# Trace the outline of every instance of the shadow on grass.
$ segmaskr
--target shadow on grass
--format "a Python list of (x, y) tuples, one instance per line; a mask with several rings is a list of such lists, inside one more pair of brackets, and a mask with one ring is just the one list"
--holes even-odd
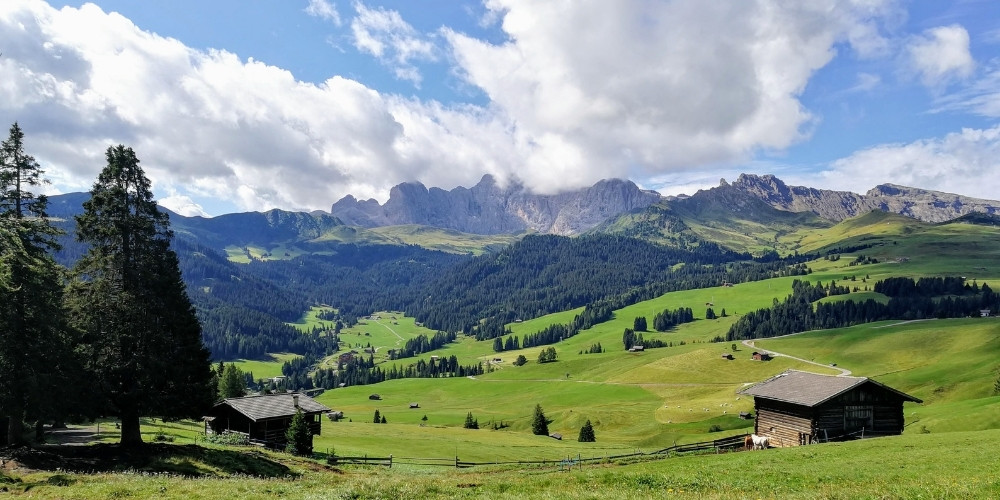
[(97, 444), (89, 446), (61, 446), (45, 445), (34, 448), (19, 448), (11, 451), (10, 457), (23, 467), (36, 470), (90, 473), (125, 471), (136, 471), (144, 473), (163, 473), (194, 477), (242, 475), (269, 478), (298, 476), (285, 465), (256, 450), (232, 450), (207, 448), (196, 445), (174, 445), (158, 443), (150, 443), (137, 448), (124, 448), (116, 444)]

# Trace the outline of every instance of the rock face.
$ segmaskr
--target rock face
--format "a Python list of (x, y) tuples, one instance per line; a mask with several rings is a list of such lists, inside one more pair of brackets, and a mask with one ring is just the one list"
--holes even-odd
[(756, 175), (742, 174), (731, 186), (758, 198), (777, 208), (794, 212), (811, 211), (828, 220), (837, 221), (877, 210), (901, 214), (927, 222), (944, 222), (972, 212), (1000, 214), (1000, 202), (916, 188), (905, 187), (892, 184), (882, 184), (862, 195), (850, 192), (818, 189), (787, 185), (773, 175)]
[(420, 183), (403, 183), (392, 188), (389, 199), (383, 206), (374, 200), (360, 201), (349, 195), (334, 204), (330, 212), (345, 223), (369, 228), (374, 227), (411, 224), (426, 225), (477, 234), (494, 234), (517, 233), (527, 230), (550, 234), (571, 235), (585, 231), (612, 217), (631, 210), (644, 208), (662, 199), (658, 193), (639, 189), (634, 183), (617, 179), (603, 180), (587, 189), (551, 195), (539, 195), (531, 193), (518, 183), (502, 188), (488, 175), (472, 188), (459, 187), (449, 191), (436, 188), (428, 189)]

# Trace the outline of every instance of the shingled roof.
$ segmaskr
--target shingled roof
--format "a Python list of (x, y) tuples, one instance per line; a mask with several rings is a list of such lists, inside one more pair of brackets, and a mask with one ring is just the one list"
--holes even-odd
[(810, 407), (814, 407), (855, 388), (862, 385), (870, 383), (897, 394), (905, 401), (922, 402), (921, 400), (865, 377), (833, 376), (816, 374), (794, 370), (788, 370), (776, 376), (740, 391), (738, 393), (762, 398), (786, 402)]
[[(241, 397), (242, 398), (229, 398), (217, 403), (216, 407), (227, 405), (254, 421), (273, 418), (288, 417), (293, 416), (296, 412), (293, 394), (287, 393), (283, 394), (277, 394)], [(304, 413), (323, 413), (332, 410), (303, 394), (296, 394), (298, 398), (298, 404)]]

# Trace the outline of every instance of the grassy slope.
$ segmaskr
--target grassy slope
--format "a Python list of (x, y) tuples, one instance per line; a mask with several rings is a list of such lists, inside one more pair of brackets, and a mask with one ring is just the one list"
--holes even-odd
[[(67, 473), (14, 473), (17, 479), (0, 480), (11, 492), (27, 491), (32, 498), (84, 499), (107, 498), (343, 498), (700, 498), (1000, 498), (1000, 459), (995, 446), (1000, 430), (975, 432), (911, 435), (808, 447), (754, 452), (684, 456), (627, 465), (590, 465), (567, 472), (552, 468), (506, 469), (502, 467), (467, 469), (395, 467), (391, 468), (350, 467), (329, 469), (304, 460), (258, 451), (255, 456), (232, 456), (209, 463), (197, 457), (180, 464), (159, 464), (163, 467), (202, 470), (210, 477), (190, 480), (175, 476), (126, 473), (77, 474)], [(263, 468), (271, 477), (248, 477), (227, 471), (254, 459), (264, 463), (283, 462), (294, 476), (287, 478), (274, 477), (281, 467)]]

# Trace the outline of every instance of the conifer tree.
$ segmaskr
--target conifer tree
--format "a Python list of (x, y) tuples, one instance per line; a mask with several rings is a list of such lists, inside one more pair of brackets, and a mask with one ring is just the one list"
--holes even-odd
[(377, 408), (374, 413), (373, 423), (377, 424), (381, 423), (381, 417), (380, 412)]
[(0, 430), (12, 445), (23, 441), (23, 422), (27, 419), (37, 420), (36, 429), (40, 430), (42, 418), (62, 419), (74, 391), (70, 390), (72, 368), (75, 364), (62, 307), (62, 268), (55, 263), (50, 253), (58, 248), (54, 238), (59, 234), (47, 217), (47, 196), (31, 191), (47, 183), (38, 162), (24, 151), (24, 133), (16, 122), (11, 126), (8, 137), (0, 146), (0, 326), (0, 408), (0, 417), (8, 416), (8, 428)]
[(533, 434), (546, 436), (549, 434), (548, 427), (549, 422), (546, 418), (540, 404), (536, 404), (532, 425)]
[(479, 429), (478, 420), (474, 418), (472, 413), (470, 411), (467, 416), (463, 425), (463, 428), (468, 429)]
[(588, 419), (585, 424), (581, 428), (579, 433), (578, 442), (595, 442), (596, 440), (593, 428), (590, 420)]
[(313, 450), (313, 436), (305, 417), (301, 409), (297, 408), (295, 413), (285, 433), (286, 443), (285, 451), (291, 453), (298, 455), (311, 455)]
[(83, 348), (92, 380), (106, 412), (116, 415), (122, 420), (121, 445), (132, 446), (142, 444), (139, 423), (140, 416), (175, 418), (200, 416), (212, 403), (216, 394), (208, 353), (201, 341), (201, 328), (182, 281), (177, 256), (170, 247), (172, 236), (167, 215), (159, 210), (152, 196), (150, 185), (133, 150), (121, 145), (106, 150), (107, 164), (94, 184), (82, 215), (76, 216), (78, 240), (88, 245), (88, 252), (75, 266), (75, 279), (69, 289), (73, 323), (83, 332)]

